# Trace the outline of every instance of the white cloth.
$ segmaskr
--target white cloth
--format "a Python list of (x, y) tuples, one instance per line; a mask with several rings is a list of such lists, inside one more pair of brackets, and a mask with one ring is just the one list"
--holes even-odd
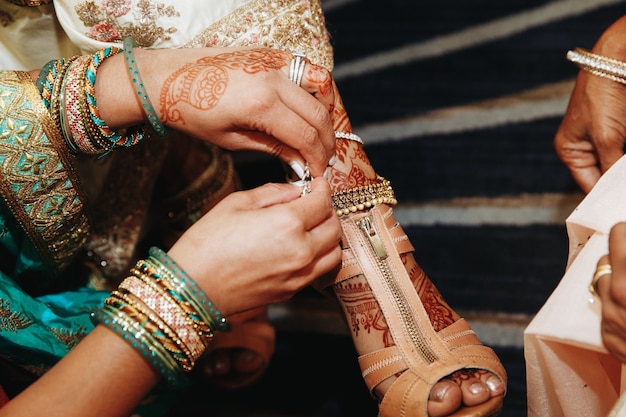
[(248, 46), (278, 48), (295, 52), (303, 52), (312, 62), (332, 70), (333, 58), (329, 35), (326, 30), (320, 1), (286, 0), (269, 2), (265, 0), (221, 0), (217, 1), (199, 0), (57, 0), (51, 5), (32, 8), (19, 6), (0, 0), (0, 18), (6, 14), (6, 22), (0, 31), (0, 69), (33, 69), (42, 67), (49, 60), (81, 53), (86, 55), (106, 46), (121, 46), (124, 37), (132, 36), (141, 47), (152, 48)]
[(611, 228), (615, 223), (626, 220), (626, 156), (622, 158), (604, 174), (592, 190), (566, 220), (568, 235), (570, 240), (568, 261), (565, 274), (557, 287), (526, 329), (524, 337), (527, 378), (528, 417), (586, 417), (607, 416), (623, 389), (621, 382), (622, 364), (608, 354), (602, 343), (600, 329), (601, 314), (600, 301), (590, 302), (591, 296), (588, 287), (600, 257), (608, 252), (608, 236)]

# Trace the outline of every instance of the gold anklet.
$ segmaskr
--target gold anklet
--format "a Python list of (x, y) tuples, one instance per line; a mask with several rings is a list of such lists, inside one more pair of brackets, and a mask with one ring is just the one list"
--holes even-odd
[(388, 204), (393, 205), (397, 204), (394, 192), (388, 180), (377, 174), (378, 183), (361, 186), (346, 190), (339, 191), (332, 194), (333, 205), (338, 216), (345, 215), (368, 209), (377, 204)]

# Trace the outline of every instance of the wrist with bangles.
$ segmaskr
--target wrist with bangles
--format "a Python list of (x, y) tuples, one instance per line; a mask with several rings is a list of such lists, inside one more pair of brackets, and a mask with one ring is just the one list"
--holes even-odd
[[(148, 96), (141, 78), (134, 54), (136, 44), (132, 38), (125, 38), (124, 49), (109, 47), (101, 49), (93, 54), (50, 61), (41, 68), (36, 84), (44, 103), (49, 110), (70, 151), (75, 154), (106, 154), (115, 147), (124, 147), (133, 146), (143, 139), (149, 125), (160, 136), (166, 136), (168, 131), (159, 118)], [(95, 95), (95, 85), (98, 67), (107, 59), (119, 53), (123, 53), (128, 74), (135, 90), (135, 94), (149, 123), (143, 123), (127, 128), (116, 130), (111, 129), (101, 117)]]
[(131, 273), (105, 301), (101, 309), (91, 314), (93, 324), (101, 324), (111, 329), (142, 355), (161, 376), (166, 384), (176, 387), (184, 386), (186, 380), (185, 375), (192, 370), (196, 362), (209, 345), (215, 331), (228, 331), (229, 325), (221, 313), (209, 298), (173, 259), (161, 249), (154, 247), (149, 250), (149, 257), (138, 261), (130, 271)]

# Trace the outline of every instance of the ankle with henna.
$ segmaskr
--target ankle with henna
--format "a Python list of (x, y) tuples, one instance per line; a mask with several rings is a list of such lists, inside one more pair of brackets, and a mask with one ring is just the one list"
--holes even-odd
[[(338, 138), (335, 165), (328, 171), (328, 178), (336, 207), (340, 198), (359, 200), (366, 199), (368, 204), (357, 204), (358, 210), (338, 210), (344, 230), (344, 258), (337, 277), (324, 279), (336, 296), (347, 320), (365, 379), (374, 396), (380, 400), (380, 416), (396, 415), (401, 407), (411, 408), (410, 416), (426, 416), (430, 409), (430, 400), (417, 392), (429, 392), (439, 380), (456, 371), (466, 372), (470, 375), (489, 375), (486, 370), (497, 376), (502, 385), (502, 394), (506, 387), (506, 372), (491, 349), (482, 345), (468, 325), (448, 304), (415, 260), (412, 246), (400, 226), (395, 221), (389, 202), (395, 205), (395, 198), (388, 182), (378, 175), (370, 163), (360, 143)], [(502, 395), (493, 394), (494, 398), (460, 411), (462, 415), (471, 408), (479, 407), (481, 415), (497, 415), (501, 409)], [(426, 360), (411, 352), (414, 348), (405, 341), (406, 336), (418, 335), (413, 341), (420, 349), (437, 353), (430, 358), (425, 354)], [(343, 128), (335, 127), (340, 131), (350, 133), (351, 129), (344, 112)], [(451, 413), (461, 406), (457, 404), (446, 406)], [(389, 297), (389, 293), (401, 294), (400, 298)], [(384, 198), (379, 196), (389, 188)], [(364, 246), (374, 250), (362, 250)], [(394, 338), (401, 341), (398, 346)]]

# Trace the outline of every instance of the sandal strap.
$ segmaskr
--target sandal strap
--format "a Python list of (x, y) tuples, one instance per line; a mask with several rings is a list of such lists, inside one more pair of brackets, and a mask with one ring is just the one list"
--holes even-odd
[[(338, 273), (326, 275), (317, 280), (314, 286), (319, 290), (326, 288), (354, 277), (362, 273), (362, 269), (356, 257), (344, 235), (341, 241), (341, 247), (343, 248), (341, 265)], [(390, 237), (395, 245), (397, 252), (401, 255), (414, 252), (414, 247), (404, 231), (393, 215), (393, 211), (390, 209), (384, 212), (384, 222), (389, 232)]]
[[(351, 274), (364, 275), (382, 311), (395, 345), (363, 356), (359, 360), (365, 381), (371, 393), (381, 381), (391, 376), (401, 374), (387, 391), (379, 407), (379, 417), (412, 416), (421, 416), (425, 415), (430, 390), (436, 382), (458, 370), (468, 368), (489, 370), (506, 382), (506, 372), (492, 349), (483, 345), (465, 320), (461, 319), (439, 332), (433, 329), (430, 319), (398, 254), (398, 247), (406, 248), (402, 230), (395, 220), (391, 206), (378, 205), (364, 213), (359, 213), (341, 220), (346, 244), (344, 251), (351, 252), (343, 255), (350, 273), (340, 273), (339, 282)], [(377, 237), (388, 255), (382, 263), (372, 249), (372, 241), (357, 224), (368, 216), (372, 223)]]
[(398, 374), (408, 369), (403, 357), (395, 345), (360, 356), (358, 359), (359, 365), (361, 369), (363, 378), (373, 397), (375, 397), (374, 390), (379, 383), (396, 374)]

